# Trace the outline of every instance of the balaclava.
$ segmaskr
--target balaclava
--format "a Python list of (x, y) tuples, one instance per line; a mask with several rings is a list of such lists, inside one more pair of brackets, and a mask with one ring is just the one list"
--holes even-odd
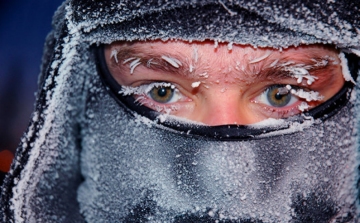
[(332, 44), (341, 51), (343, 72), (348, 80), (356, 79), (359, 73), (360, 39), (360, 4), (355, 1), (292, 0), (288, 1), (233, 0), (175, 1), (162, 0), (122, 1), (68, 0), (59, 8), (54, 17), (52, 30), (46, 41), (36, 105), (29, 127), (21, 141), (15, 159), (2, 187), (0, 201), (0, 218), (2, 222), (264, 222), (357, 222), (359, 218), (358, 201), (358, 88), (350, 81), (329, 101), (303, 114), (271, 124), (245, 126), (231, 125), (210, 127), (170, 118), (163, 120), (158, 118), (159, 114), (144, 109), (116, 93), (121, 87), (113, 83), (107, 72), (101, 46), (117, 41), (171, 40), (194, 41), (211, 41), (279, 49), (307, 44)]

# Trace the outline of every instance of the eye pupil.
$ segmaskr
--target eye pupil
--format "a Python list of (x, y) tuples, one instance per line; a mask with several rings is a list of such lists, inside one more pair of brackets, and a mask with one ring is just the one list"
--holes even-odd
[(158, 96), (162, 97), (166, 96), (168, 90), (165, 88), (159, 88), (157, 92)]
[(281, 95), (280, 93), (276, 93), (278, 94), (275, 94), (275, 99), (280, 100), (282, 99), (284, 95)]

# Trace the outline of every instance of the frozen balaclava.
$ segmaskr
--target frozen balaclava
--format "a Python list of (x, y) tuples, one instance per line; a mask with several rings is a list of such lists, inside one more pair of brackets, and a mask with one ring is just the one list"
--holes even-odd
[[(0, 220), (4, 222), (258, 222), (357, 222), (359, 218), (358, 201), (358, 92), (355, 81), (359, 73), (360, 37), (360, 6), (356, 1), (249, 1), (245, 0), (219, 1), (96, 1), (68, 0), (60, 7), (54, 17), (54, 29), (47, 37), (35, 111), (28, 129), (21, 141), (15, 160), (2, 188), (0, 200)], [(117, 41), (127, 42), (148, 40), (206, 41), (279, 49), (309, 44), (329, 44), (339, 49), (345, 84), (335, 96), (313, 109), (287, 119), (246, 126), (238, 125), (206, 126), (164, 115), (138, 104), (133, 96), (124, 94), (124, 88), (112, 78), (105, 61), (103, 47)]]

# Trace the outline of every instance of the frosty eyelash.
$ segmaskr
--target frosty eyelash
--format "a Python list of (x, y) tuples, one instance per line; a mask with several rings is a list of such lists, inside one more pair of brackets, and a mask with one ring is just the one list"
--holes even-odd
[(305, 91), (302, 89), (292, 89), (291, 88), (290, 93), (300, 98), (304, 99), (308, 102), (313, 101), (320, 101), (324, 99), (324, 96), (320, 95), (319, 92), (311, 91)]

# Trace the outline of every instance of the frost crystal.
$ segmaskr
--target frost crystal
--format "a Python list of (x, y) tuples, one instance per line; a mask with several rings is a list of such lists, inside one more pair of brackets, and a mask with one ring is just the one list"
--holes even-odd
[(348, 67), (348, 63), (346, 58), (344, 54), (344, 53), (341, 52), (339, 55), (339, 57), (341, 61), (342, 72), (345, 80), (347, 81), (351, 81), (352, 83), (356, 84), (356, 83), (353, 78)]
[(296, 79), (297, 77), (297, 83), (302, 83), (303, 79), (307, 79), (307, 84), (310, 85), (316, 80), (319, 79), (315, 76), (312, 76), (307, 69), (307, 67), (300, 67), (303, 65), (298, 65), (300, 66), (293, 66), (285, 67), (284, 71), (285, 70), (291, 73)]
[(224, 8), (231, 16), (237, 15), (237, 12), (234, 12), (229, 9), (221, 0), (218, 0), (218, 1)]
[(178, 60), (174, 58), (166, 56), (164, 56), (164, 55), (160, 57), (163, 59), (171, 65), (176, 68), (180, 68), (178, 67), (182, 66), (182, 63)]
[(231, 51), (233, 46), (233, 43), (231, 42), (229, 43), (228, 43), (227, 47), (229, 51)]
[(196, 88), (200, 86), (199, 85), (202, 83), (199, 81), (198, 82), (194, 82), (191, 84), (192, 88)]
[(299, 89), (297, 90), (293, 89), (290, 91), (292, 94), (304, 99), (309, 102), (312, 101), (319, 101), (323, 100), (324, 97), (319, 94), (319, 92), (309, 91), (304, 91), (303, 89)]
[(110, 58), (114, 57), (114, 58), (116, 62), (117, 64), (118, 62), (118, 58), (117, 57), (118, 51), (115, 49), (114, 48), (111, 52)]
[(132, 58), (125, 59), (123, 62), (123, 64), (126, 64), (127, 62), (137, 59), (134, 57), (130, 57)]
[(256, 58), (250, 61), (249, 64), (256, 63), (261, 61), (265, 59), (270, 56), (272, 52), (270, 51), (267, 52), (262, 56), (258, 58)]
[(137, 58), (137, 59), (131, 62), (130, 65), (130, 74), (133, 74), (135, 68), (140, 64), (141, 64), (140, 59), (141, 58)]
[(195, 63), (199, 62), (198, 61), (198, 48), (197, 47), (193, 47), (193, 52), (192, 57)]
[(287, 88), (287, 87), (283, 87), (278, 89), (278, 94), (283, 95), (288, 94), (290, 89)]
[(214, 43), (214, 48), (216, 49), (218, 46), (218, 41), (215, 40)]
[(299, 106), (298, 104), (298, 109), (302, 112), (309, 109), (310, 106), (305, 102), (302, 102), (302, 104), (301, 102)]

